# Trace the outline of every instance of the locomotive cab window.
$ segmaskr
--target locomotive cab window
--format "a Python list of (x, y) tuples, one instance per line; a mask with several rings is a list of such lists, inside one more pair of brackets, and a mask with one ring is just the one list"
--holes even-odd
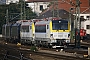
[(90, 29), (90, 25), (86, 25), (86, 29)]
[(22, 32), (29, 32), (29, 26), (22, 26), (21, 28)]
[(36, 25), (35, 28), (35, 32), (41, 32), (42, 33), (46, 32), (46, 25)]
[(68, 24), (66, 23), (62, 23), (60, 27), (61, 27), (61, 30), (67, 30), (68, 28)]
[(52, 22), (52, 29), (55, 30), (68, 30), (68, 21), (58, 20), (57, 21), (55, 20), (53, 21)]

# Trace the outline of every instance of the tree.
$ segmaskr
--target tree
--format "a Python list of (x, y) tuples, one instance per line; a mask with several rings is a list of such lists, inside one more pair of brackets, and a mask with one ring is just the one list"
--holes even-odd
[(7, 5), (0, 5), (0, 35), (2, 31), (2, 25), (5, 24), (6, 20), (5, 17), (6, 19), (6, 13)]
[[(24, 6), (24, 1), (21, 0), (19, 3), (12, 3), (8, 5), (0, 5), (0, 25), (1, 29), (0, 27), (0, 32), (1, 34), (2, 26), (2, 25), (6, 23), (6, 15), (7, 17), (6, 12), (7, 14), (6, 10), (8, 9), (8, 20), (9, 22), (16, 21), (21, 19), (21, 11), (24, 12), (24, 8), (23, 10)], [(36, 17), (36, 14), (33, 12), (32, 12), (31, 8), (26, 7), (25, 10), (26, 15), (26, 19), (30, 20), (31, 19)], [(22, 14), (22, 19), (24, 19), (24, 14)], [(25, 3), (26, 5), (26, 2)], [(22, 5), (22, 6), (21, 7), (21, 5)]]

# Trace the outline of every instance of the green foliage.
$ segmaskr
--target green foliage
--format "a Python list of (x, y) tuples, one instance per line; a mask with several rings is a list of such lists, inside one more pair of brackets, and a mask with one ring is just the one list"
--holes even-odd
[(36, 46), (33, 46), (29, 49), (32, 51), (37, 51), (38, 49), (37, 50)]
[[(8, 9), (8, 20), (9, 22), (14, 21), (20, 20), (21, 18), (21, 11), (24, 12), (24, 3), (22, 0), (20, 0), (20, 3), (12, 3), (8, 5), (0, 5), (0, 34), (2, 31), (1, 32), (2, 28), (2, 25), (5, 24), (6, 20), (6, 15), (7, 17), (6, 12), (7, 14), (6, 10)], [(32, 12), (31, 8), (29, 8), (25, 7), (26, 19), (27, 20), (29, 20), (36, 17), (36, 14)], [(24, 13), (22, 15), (22, 19), (24, 19)], [(25, 3), (26, 5), (26, 2)]]
[(6, 13), (5, 15), (6, 11), (5, 10), (7, 9), (7, 5), (0, 5), (0, 35), (2, 31), (2, 26), (5, 22), (5, 21)]

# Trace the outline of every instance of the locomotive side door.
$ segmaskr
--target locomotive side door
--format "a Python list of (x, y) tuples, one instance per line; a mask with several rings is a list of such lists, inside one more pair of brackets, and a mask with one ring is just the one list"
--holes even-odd
[(47, 42), (46, 42), (48, 46), (48, 43), (50, 43), (50, 28), (48, 23), (46, 26), (46, 37), (47, 41), (46, 39)]
[[(30, 25), (29, 28), (30, 37), (32, 37), (32, 25)], [(31, 38), (30, 39), (31, 41)]]
[(50, 36), (50, 31), (48, 23), (46, 26), (46, 38), (49, 38)]

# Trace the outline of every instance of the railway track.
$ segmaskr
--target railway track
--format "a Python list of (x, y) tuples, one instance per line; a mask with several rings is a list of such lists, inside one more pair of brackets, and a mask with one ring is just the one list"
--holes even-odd
[[(67, 55), (59, 53), (61, 54), (58, 53), (60, 52), (56, 52), (56, 53), (52, 51), (53, 52), (49, 51), (51, 52), (39, 51), (32, 52), (29, 50), (28, 49), (29, 54), (34, 54), (44, 56), (56, 58), (66, 60), (88, 60), (88, 59), (81, 57), (78, 55), (70, 56), (67, 52)], [(28, 53), (26, 51), (28, 50), (24, 50), (23, 49), (24, 53)], [(72, 53), (71, 55), (73, 55)], [(47, 50), (46, 49), (46, 51), (47, 51)]]
[[(60, 55), (56, 54), (52, 54), (53, 52), (52, 50), (52, 53), (40, 52), (37, 51), (33, 52), (29, 50), (26, 49), (19, 49), (24, 47), (25, 48), (28, 46), (18, 46), (17, 46), (13, 44), (5, 44), (4, 42), (4, 45), (1, 41), (0, 48), (1, 51), (0, 51), (2, 54), (2, 57), (0, 58), (5, 58), (3, 56), (5, 56), (8, 50), (8, 53), (9, 51), (8, 58), (11, 54), (13, 56), (17, 56), (17, 59), (19, 56), (19, 60), (20, 59), (22, 55), (19, 54), (22, 54), (29, 59), (26, 60), (30, 59), (30, 54), (38, 55), (50, 57), (57, 58), (57, 59), (70, 60), (74, 59), (75, 60), (82, 60), (80, 59), (85, 60), (89, 60), (87, 59), (82, 57), (74, 56), (70, 56), (66, 55), (68, 56), (64, 55), (62, 55), (58, 54)], [(15, 52), (16, 50), (17, 52), (17, 53)], [(5, 53), (2, 53), (3, 51)], [(1, 53), (0, 55), (1, 57)], [(2, 47), (3, 47), (3, 48), (2, 49)], [(30, 47), (28, 47), (28, 48), (29, 48)], [(47, 51), (48, 51), (48, 50), (47, 49)], [(18, 53), (18, 52), (19, 52), (20, 53)], [(11, 57), (11, 59), (12, 59), (12, 58)], [(15, 58), (15, 60), (16, 60), (16, 59)]]
[[(32, 54), (44, 56), (51, 57), (59, 59), (68, 60), (73, 60), (71, 59), (76, 60), (82, 60), (80, 59), (84, 60), (88, 60), (88, 59), (81, 57), (77, 55), (73, 56), (70, 56), (67, 52), (67, 55), (64, 54), (64, 55), (60, 53), (61, 54), (57, 54), (60, 52), (51, 51), (49, 52), (45, 52), (48, 50), (45, 51), (41, 50), (43, 51), (38, 51), (32, 52), (29, 50), (24, 49), (26, 50), (22, 49), (21, 49), (24, 53), (28, 53), (29, 51), (29, 55)], [(73, 54), (72, 53), (72, 55), (73, 55)]]
[[(73, 60), (74, 59), (74, 60), (81, 60), (82, 58), (79, 58), (79, 57), (71, 57), (71, 56), (65, 56), (65, 55), (57, 55), (57, 54), (42, 53), (42, 52), (40, 53), (40, 52), (38, 53), (38, 52), (35, 52), (36, 54), (40, 54), (44, 56), (54, 57), (54, 58), (63, 59), (63, 60)], [(83, 59), (84, 59), (84, 58)]]
[(25, 53), (24, 54), (25, 56), (23, 56), (23, 53), (19, 50), (17, 46), (13, 45), (10, 44), (10, 45), (0, 43), (0, 60), (33, 60), (29, 57), (26, 57)]

